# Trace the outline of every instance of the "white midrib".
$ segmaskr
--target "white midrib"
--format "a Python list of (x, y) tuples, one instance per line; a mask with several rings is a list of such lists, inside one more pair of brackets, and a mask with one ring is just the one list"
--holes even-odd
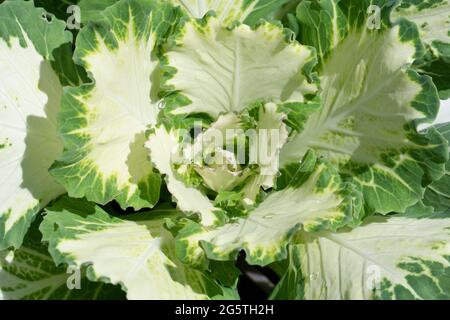
[[(141, 130), (143, 130), (149, 125), (154, 125), (156, 121), (154, 120), (157, 118), (159, 109), (152, 104), (152, 109), (156, 110), (153, 119), (153, 123), (146, 123), (142, 120), (146, 118), (143, 111), (147, 109), (148, 103), (147, 99), (151, 99), (147, 95), (143, 93), (144, 91), (141, 84), (136, 75), (140, 73), (140, 63), (137, 59), (136, 55), (130, 55), (132, 67), (131, 66), (133, 77), (134, 87), (137, 88), (139, 100), (138, 105), (137, 115), (133, 115), (136, 121), (140, 123), (142, 126)], [(133, 29), (135, 25), (134, 18), (130, 7), (129, 9), (130, 21), (128, 27), (128, 38), (132, 41), (130, 45), (137, 47), (139, 47), (134, 36), (134, 31)], [(149, 43), (154, 43), (152, 37), (152, 33), (150, 33), (149, 38), (145, 40)], [(156, 70), (156, 64), (153, 64), (151, 74)], [(152, 91), (152, 82), (150, 85), (150, 91)], [(145, 112), (150, 112), (154, 110), (149, 110)], [(150, 82), (151, 75), (148, 80)], [(137, 128), (135, 132), (139, 132)], [(144, 108), (140, 106), (145, 106)]]
[(337, 245), (346, 249), (353, 252), (359, 256), (365, 261), (369, 261), (375, 265), (383, 269), (392, 276), (392, 278), (398, 283), (408, 287), (412, 292), (415, 292), (407, 283), (403, 277), (399, 276), (397, 272), (389, 266), (385, 265), (386, 264), (381, 263), (362, 251), (358, 248), (350, 244), (348, 241), (342, 240), (330, 233), (324, 233), (319, 236), (326, 239), (337, 244)]
[(124, 280), (125, 286), (129, 279), (134, 277), (137, 272), (141, 269), (145, 267), (145, 264), (149, 258), (155, 251), (159, 250), (161, 243), (162, 239), (160, 238), (156, 238), (151, 240), (151, 242), (148, 247), (137, 260), (136, 262), (127, 274)]
[(338, 34), (339, 32), (337, 20), (337, 13), (336, 2), (332, 1), (333, 13), (333, 48), (337, 47), (340, 41)]
[[(244, 11), (241, 18), (241, 21), (243, 21), (252, 13), (256, 6), (259, 2), (259, 0), (253, 0)], [(266, 6), (268, 5), (267, 3)]]
[[(228, 16), (230, 9), (233, 5), (235, 1), (233, 0), (229, 0), (224, 6), (223, 11), (221, 15), (221, 20), (223, 20)], [(216, 3), (214, 9), (215, 11), (219, 4), (220, 4), (219, 1), (216, 1)]]
[(235, 40), (234, 61), (233, 79), (232, 90), (232, 110), (239, 110), (240, 96), (240, 81), (241, 83), (240, 75), (241, 71), (240, 56), (240, 51), (241, 51), (239, 38)]
[(197, 13), (196, 17), (198, 18), (202, 18), (202, 16), (206, 13), (208, 6), (207, 1), (209, 0), (196, 0), (197, 2)]
[[(339, 123), (361, 106), (371, 99), (382, 90), (392, 84), (397, 78), (393, 76), (383, 83), (376, 89), (372, 91), (361, 99), (356, 99), (345, 104), (337, 109), (335, 106), (336, 102), (330, 104), (328, 108), (324, 109), (316, 120), (316, 122), (313, 126), (308, 120), (309, 128), (313, 128), (316, 130), (305, 131), (299, 134), (293, 141), (299, 139), (304, 141), (296, 148), (303, 151), (306, 147), (315, 143), (319, 143), (320, 137), (326, 133), (332, 131), (336, 128), (339, 128)], [(343, 154), (351, 154), (353, 151), (339, 148), (334, 148), (339, 152)], [(323, 116), (327, 110), (337, 110), (329, 116)], [(357, 133), (348, 131), (347, 133), (354, 133), (352, 134), (357, 137)], [(301, 139), (304, 137), (310, 137), (307, 139)], [(396, 71), (400, 73), (400, 70)]]
[(215, 2), (213, 7), (209, 8), (209, 1), (207, 0), (178, 0), (180, 3), (192, 17), (197, 18), (202, 18), (204, 14), (211, 9), (216, 10), (219, 4), (220, 0), (219, 0)]

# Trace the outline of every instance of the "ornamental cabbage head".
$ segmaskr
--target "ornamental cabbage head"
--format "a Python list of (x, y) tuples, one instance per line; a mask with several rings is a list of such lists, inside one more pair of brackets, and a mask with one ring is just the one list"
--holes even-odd
[[(0, 186), (0, 299), (124, 298), (133, 299), (239, 299), (241, 286), (238, 259), (276, 272), (279, 277), (270, 292), (270, 299), (449, 299), (448, 270), (450, 266), (450, 227), (449, 122), (434, 125), (442, 99), (448, 98), (450, 51), (450, 1), (320, 0), (310, 1), (226, 0), (139, 0), (75, 1), (69, 11), (54, 2), (8, 0), (0, 4)], [(66, 286), (66, 269), (79, 270), (82, 297)], [(75, 9), (80, 30), (71, 30), (63, 19)]]

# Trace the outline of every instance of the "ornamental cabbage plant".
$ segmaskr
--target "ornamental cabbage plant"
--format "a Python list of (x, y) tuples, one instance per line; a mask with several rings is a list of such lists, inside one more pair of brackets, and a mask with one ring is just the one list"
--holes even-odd
[(242, 280), (252, 265), (277, 279), (263, 292), (271, 299), (450, 299), (450, 118), (436, 123), (441, 101), (450, 98), (450, 2), (446, 0), (213, 0), (153, 0), (45, 1), (5, 0), (0, 6), (0, 299), (240, 299)]

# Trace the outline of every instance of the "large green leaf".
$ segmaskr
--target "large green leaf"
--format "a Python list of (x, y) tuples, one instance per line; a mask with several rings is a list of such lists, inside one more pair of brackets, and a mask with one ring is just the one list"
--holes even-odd
[(80, 9), (81, 15), (81, 21), (84, 25), (91, 21), (95, 22), (103, 19), (102, 11), (115, 4), (120, 0), (98, 0), (94, 1), (90, 0), (80, 0), (78, 5)]
[[(447, 210), (450, 206), (450, 161), (448, 161), (446, 165), (445, 175), (439, 180), (434, 182), (426, 189), (424, 197), (424, 204), (431, 206), (438, 211)], [(436, 129), (447, 139), (450, 145), (450, 123), (446, 123), (444, 124), (436, 125)]]
[(0, 251), (0, 300), (43, 300), (47, 299), (52, 300), (77, 300), (81, 299), (85, 300), (120, 299), (125, 298), (124, 292), (117, 287), (107, 284), (88, 281), (84, 275), (83, 270), (73, 269), (66, 266), (56, 266), (48, 252), (45, 246), (41, 244), (41, 235), (37, 229), (38, 225), (37, 220), (30, 229), (21, 248), (15, 251)]
[(172, 115), (198, 113), (205, 113), (215, 117), (223, 113), (234, 112), (238, 113), (256, 101), (275, 102), (304, 102), (306, 96), (315, 92), (317, 86), (309, 82), (309, 73), (316, 60), (312, 49), (288, 40), (288, 34), (279, 26), (267, 23), (260, 24), (255, 30), (244, 24), (231, 29), (223, 27), (216, 17), (209, 17), (204, 21), (188, 21), (176, 39), (176, 43), (167, 54), (167, 78), (165, 84), (168, 93), (177, 92), (168, 99), (168, 108)]
[[(300, 2), (296, 9), (295, 17), (289, 13), (288, 21), (288, 25), (295, 24), (293, 28), (297, 35), (300, 43), (310, 45), (316, 48), (320, 66), (324, 63), (330, 53), (350, 34), (356, 30), (363, 29), (370, 33), (370, 30), (378, 30), (383, 29), (389, 26), (389, 17), (393, 2), (389, 0), (362, 0), (358, 1), (350, 0), (319, 0), (315, 1), (305, 0)], [(290, 21), (294, 19), (298, 21)]]
[(298, 0), (258, 0), (254, 5), (252, 10), (249, 15), (245, 18), (244, 22), (249, 25), (254, 25), (260, 22), (261, 19), (271, 19), (277, 11), (277, 10), (281, 10), (282, 6), (289, 5), (289, 3), (297, 1)]
[(301, 32), (297, 35), (300, 42), (314, 46), (316, 48), (319, 61), (322, 64), (328, 55), (339, 43), (346, 35), (349, 27), (345, 16), (337, 1), (333, 0), (322, 0), (320, 1), (301, 1), (296, 10), (296, 17), (301, 26)]
[(103, 204), (114, 199), (118, 201), (122, 208), (132, 207), (136, 209), (153, 206), (159, 200), (160, 178), (154, 171), (144, 144), (146, 127), (156, 124), (158, 112), (158, 62), (155, 52), (157, 45), (176, 18), (172, 7), (152, 0), (123, 0), (103, 12), (104, 20), (96, 24), (91, 24), (82, 29), (78, 36), (75, 57), (76, 62), (85, 67), (92, 79), (92, 83), (66, 90), (62, 103), (62, 109), (59, 118), (59, 129), (64, 141), (65, 151), (63, 155), (51, 170), (52, 175), (67, 188), (69, 195), (73, 197), (85, 197), (90, 200)]
[(92, 281), (98, 280), (114, 284), (120, 284), (127, 293), (127, 299), (207, 299), (215, 297), (223, 297), (225, 291), (205, 274), (183, 265), (175, 256), (175, 243), (173, 237), (164, 227), (165, 219), (173, 218), (175, 214), (172, 208), (160, 208), (149, 212), (123, 216), (114, 216), (94, 204), (78, 199), (63, 198), (49, 208), (40, 229), (43, 235), (43, 240), (49, 242), (49, 250), (57, 264), (62, 262), (80, 267), (87, 266), (87, 277)]
[(57, 135), (56, 124), (56, 116), (59, 110), (62, 93), (62, 87), (57, 75), (52, 69), (53, 51), (72, 40), (71, 34), (64, 31), (65, 23), (52, 17), (50, 21), (46, 19), (43, 9), (36, 9), (32, 2), (18, 1), (6, 1), (0, 5), (0, 76), (1, 80), (0, 93), (0, 251), (10, 246), (19, 247), (34, 215), (46, 204), (64, 191), (47, 172), (52, 163), (62, 153), (62, 143)]
[(266, 265), (275, 261), (281, 260), (286, 257), (286, 247), (292, 239), (301, 229), (309, 232), (321, 230), (335, 230), (355, 220), (359, 220), (362, 213), (362, 203), (360, 193), (351, 185), (343, 182), (335, 168), (328, 164), (320, 161), (317, 164), (315, 154), (311, 153), (306, 156), (302, 165), (298, 166), (289, 173), (290, 183), (282, 190), (273, 192), (258, 206), (245, 217), (235, 219), (222, 226), (214, 228), (203, 227), (191, 221), (184, 220), (185, 227), (180, 231), (178, 238), (179, 253), (184, 262), (195, 265), (205, 264), (202, 250), (199, 245), (204, 249), (208, 258), (216, 260), (234, 260), (241, 249), (245, 250), (247, 261), (251, 264)]
[[(311, 115), (306, 122), (301, 133), (297, 134), (281, 151), (281, 163), (287, 164), (297, 161), (311, 148), (340, 167), (341, 172), (363, 188), (366, 204), (369, 210), (384, 214), (392, 211), (401, 212), (421, 199), (424, 191), (424, 185), (441, 177), (448, 154), (444, 139), (432, 129), (426, 136), (418, 133), (417, 126), (422, 123), (432, 123), (438, 111), (439, 101), (436, 89), (429, 77), (418, 75), (410, 66), (423, 52), (417, 29), (413, 23), (402, 20), (396, 25), (390, 26), (386, 19), (389, 13), (383, 13), (379, 29), (369, 29), (363, 5), (372, 3), (381, 5), (383, 1), (363, 1), (359, 2), (326, 0), (321, 2), (335, 5), (333, 10), (339, 13), (336, 24), (318, 24), (316, 32), (310, 35), (311, 39), (304, 38), (307, 44), (317, 45), (326, 40), (327, 48), (321, 55), (322, 62), (319, 74), (322, 88), (321, 98), (322, 104), (321, 110)], [(309, 14), (319, 14), (320, 8), (310, 9)]]
[(423, 218), (418, 218), (405, 216), (377, 217), (368, 218), (363, 225), (353, 230), (335, 233), (325, 232), (301, 235), (301, 244), (290, 247), (287, 270), (271, 297), (278, 299), (450, 299), (450, 293), (450, 211)]
[(417, 65), (423, 73), (430, 75), (440, 91), (442, 99), (450, 98), (450, 4), (450, 0), (427, 0), (423, 1), (411, 0), (402, 0), (393, 12), (392, 19), (405, 18), (415, 23), (419, 28), (422, 41), (429, 47), (429, 54), (423, 59), (417, 62)]

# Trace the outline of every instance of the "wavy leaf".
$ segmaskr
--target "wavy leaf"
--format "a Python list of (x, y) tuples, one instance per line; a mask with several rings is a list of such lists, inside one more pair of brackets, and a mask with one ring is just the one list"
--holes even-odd
[(289, 1), (290, 0), (218, 0), (170, 0), (175, 4), (179, 4), (186, 12), (189, 16), (198, 19), (202, 19), (210, 10), (214, 11), (218, 19), (222, 24), (229, 25), (236, 21), (243, 22), (251, 25), (255, 23), (259, 20)]
[(78, 198), (85, 197), (102, 205), (115, 199), (123, 208), (132, 207), (136, 209), (151, 207), (158, 201), (161, 180), (159, 175), (155, 173), (147, 152), (144, 147), (146, 126), (155, 125), (159, 111), (157, 93), (159, 87), (158, 76), (158, 62), (155, 53), (157, 43), (165, 33), (173, 21), (175, 14), (171, 6), (147, 0), (123, 0), (103, 12), (104, 20), (96, 24), (91, 24), (82, 29), (78, 36), (75, 58), (76, 62), (86, 68), (93, 81), (89, 84), (67, 89), (62, 102), (62, 109), (58, 122), (59, 130), (64, 140), (65, 152), (59, 160), (52, 168), (51, 173), (67, 190), (70, 196)]
[(273, 192), (258, 206), (245, 217), (235, 219), (222, 226), (214, 228), (202, 227), (191, 221), (184, 220), (185, 227), (178, 233), (177, 242), (181, 258), (184, 262), (194, 265), (203, 264), (205, 258), (201, 248), (204, 249), (208, 258), (222, 261), (235, 259), (240, 250), (245, 250), (247, 261), (251, 264), (265, 265), (286, 258), (286, 247), (299, 231), (335, 230), (355, 220), (359, 220), (362, 213), (361, 195), (353, 186), (345, 183), (341, 180), (337, 171), (331, 165), (321, 162), (315, 163), (315, 156), (311, 153), (306, 156), (303, 164), (295, 169), (291, 181), (283, 190)]
[(161, 174), (164, 174), (168, 190), (177, 203), (178, 208), (182, 211), (189, 213), (199, 213), (203, 225), (212, 225), (218, 223), (223, 215), (221, 209), (215, 207), (213, 203), (202, 191), (191, 186), (186, 185), (177, 175), (173, 168), (173, 164), (180, 151), (180, 140), (181, 138), (176, 130), (167, 130), (164, 126), (160, 126), (151, 133), (145, 146), (150, 150), (150, 156), (154, 164)]
[[(427, 205), (432, 206), (436, 211), (440, 211), (447, 210), (450, 206), (450, 161), (448, 161), (446, 165), (445, 172), (444, 176), (439, 180), (434, 182), (426, 189), (423, 202)], [(442, 124), (434, 126), (447, 140), (450, 145), (450, 123)]]
[[(41, 235), (37, 229), (39, 221), (35, 221), (31, 227), (27, 235), (21, 248), (15, 251), (0, 251), (0, 300), (101, 300), (124, 299), (126, 294), (117, 287), (107, 284), (88, 281), (84, 275), (83, 270), (72, 269), (65, 266), (56, 266), (48, 252), (46, 247), (41, 243)], [(78, 289), (76, 281), (80, 280)], [(75, 272), (79, 272), (78, 276)]]
[(59, 110), (62, 93), (62, 87), (57, 75), (52, 68), (53, 54), (54, 50), (72, 41), (71, 34), (64, 31), (65, 23), (53, 17), (48, 21), (43, 9), (36, 9), (32, 2), (16, 1), (6, 1), (0, 5), (0, 76), (2, 84), (0, 90), (0, 250), (13, 246), (18, 249), (35, 214), (49, 202), (65, 191), (47, 172), (52, 163), (62, 153), (62, 143), (57, 135), (56, 124), (56, 116)]
[(301, 237), (301, 244), (290, 247), (287, 271), (274, 291), (272, 298), (281, 299), (437, 299), (450, 299), (449, 273), (450, 267), (450, 217), (448, 212), (436, 214), (422, 219), (407, 216), (375, 217), (368, 218), (363, 225), (353, 230), (336, 233), (324, 232), (313, 234), (304, 233)]
[(127, 299), (207, 299), (215, 297), (220, 297), (227, 292), (206, 275), (183, 265), (176, 257), (173, 237), (164, 227), (165, 219), (175, 216), (175, 210), (161, 208), (145, 213), (141, 213), (119, 217), (110, 214), (94, 204), (81, 200), (63, 198), (49, 208), (40, 229), (43, 235), (43, 240), (49, 242), (49, 250), (55, 262), (78, 266), (87, 266), (87, 278), (93, 281), (97, 280), (114, 284), (120, 284), (127, 293)]
[(287, 34), (280, 26), (264, 23), (253, 29), (245, 25), (238, 26), (231, 30), (222, 26), (216, 17), (208, 17), (205, 22), (188, 21), (177, 37), (175, 46), (167, 52), (165, 89), (169, 92), (177, 91), (174, 98), (173, 94), (167, 101), (170, 116), (183, 114), (204, 113), (216, 118), (223, 113), (234, 112), (238, 113), (247, 108), (252, 103), (261, 101), (270, 102), (302, 102), (306, 100), (305, 95), (313, 94), (317, 87), (309, 81), (309, 71), (315, 63), (314, 53), (312, 49), (287, 40)]
[(446, 99), (450, 98), (450, 7), (450, 0), (428, 0), (424, 1), (402, 0), (397, 8), (393, 12), (393, 20), (404, 18), (415, 23), (419, 29), (422, 41), (426, 44), (429, 49), (428, 55), (424, 58), (416, 62), (417, 67), (423, 73), (432, 77), (435, 84), (440, 92), (441, 99)]
[[(423, 52), (417, 29), (412, 23), (402, 20), (399, 24), (390, 26), (386, 20), (388, 13), (383, 14), (379, 29), (370, 30), (367, 26), (368, 22), (365, 15), (361, 15), (361, 8), (367, 2), (332, 1), (340, 13), (339, 19), (346, 18), (346, 32), (337, 34), (328, 31), (329, 24), (317, 25), (319, 31), (314, 34), (318, 39), (326, 35), (334, 41), (323, 58), (323, 62), (319, 73), (322, 90), (321, 96), (322, 106), (320, 111), (311, 115), (304, 125), (303, 131), (295, 136), (281, 151), (281, 163), (285, 165), (297, 161), (311, 148), (340, 167), (341, 173), (347, 175), (363, 188), (366, 205), (370, 211), (384, 214), (393, 211), (402, 212), (422, 198), (425, 185), (441, 177), (448, 155), (444, 139), (432, 129), (427, 136), (418, 133), (417, 126), (422, 123), (431, 123), (436, 117), (439, 106), (439, 99), (434, 85), (429, 77), (418, 75), (410, 66)], [(332, 30), (342, 30), (335, 25)], [(383, 1), (371, 1), (375, 4)]]

